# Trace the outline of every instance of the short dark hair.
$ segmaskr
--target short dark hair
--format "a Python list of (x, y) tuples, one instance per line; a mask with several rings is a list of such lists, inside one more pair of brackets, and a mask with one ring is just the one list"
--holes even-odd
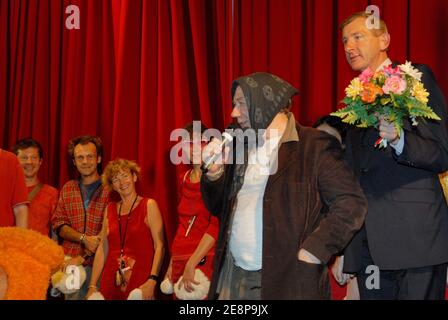
[(337, 130), (341, 136), (342, 141), (344, 141), (346, 134), (347, 128), (346, 124), (342, 122), (341, 118), (334, 116), (328, 115), (327, 115), (320, 117), (311, 127), (316, 128), (323, 124), (326, 124), (331, 127)]
[(32, 147), (39, 149), (38, 150), (38, 152), (40, 159), (43, 159), (43, 149), (40, 143), (29, 136), (28, 138), (25, 138), (18, 140), (12, 148), (13, 154), (14, 152), (17, 156), (20, 149), (21, 150), (26, 149)]
[(87, 135), (83, 135), (74, 138), (69, 142), (68, 149), (68, 153), (71, 159), (74, 159), (74, 150), (75, 148), (78, 144), (85, 145), (89, 143), (93, 143), (95, 145), (97, 154), (98, 157), (102, 157), (103, 153), (103, 145), (101, 139), (97, 136)]

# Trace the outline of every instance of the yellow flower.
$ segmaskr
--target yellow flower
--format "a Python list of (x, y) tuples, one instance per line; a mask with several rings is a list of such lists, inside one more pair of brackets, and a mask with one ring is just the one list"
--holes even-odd
[(353, 79), (350, 84), (345, 90), (346, 95), (350, 98), (354, 98), (360, 94), (364, 89), (362, 84), (359, 78), (357, 77)]
[(428, 98), (429, 94), (426, 90), (421, 82), (415, 82), (413, 87), (411, 91), (412, 96), (413, 96), (419, 101), (426, 104), (428, 103)]

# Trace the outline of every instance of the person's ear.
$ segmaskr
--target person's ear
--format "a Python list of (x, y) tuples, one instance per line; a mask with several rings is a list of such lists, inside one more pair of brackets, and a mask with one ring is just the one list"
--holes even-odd
[(102, 158), (103, 157), (99, 156), (97, 158), (97, 164), (100, 164), (102, 160)]
[(133, 174), (133, 179), (134, 183), (136, 183), (138, 179), (137, 180), (137, 176), (135, 172)]
[(380, 36), (380, 47), (381, 51), (387, 51), (390, 44), (390, 34), (386, 32), (381, 35)]

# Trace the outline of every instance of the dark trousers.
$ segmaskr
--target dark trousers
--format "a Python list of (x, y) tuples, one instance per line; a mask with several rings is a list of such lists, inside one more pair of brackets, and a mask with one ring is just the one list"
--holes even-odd
[(261, 300), (261, 270), (257, 271), (248, 271), (241, 268), (233, 264), (232, 274), (230, 284), (230, 300)]
[(379, 270), (379, 289), (372, 286), (374, 272), (367, 270), (368, 266), (373, 266), (374, 264), (369, 251), (368, 246), (366, 241), (363, 242), (362, 264), (362, 268), (357, 277), (360, 296), (361, 300), (443, 300), (445, 297), (445, 292), (447, 276), (447, 270), (448, 264), (445, 264), (415, 268), (400, 270)]

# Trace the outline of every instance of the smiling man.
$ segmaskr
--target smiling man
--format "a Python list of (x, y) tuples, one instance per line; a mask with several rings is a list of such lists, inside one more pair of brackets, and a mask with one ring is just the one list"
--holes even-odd
[(37, 231), (46, 236), (50, 236), (50, 231), (51, 217), (56, 207), (58, 196), (58, 190), (48, 184), (43, 184), (39, 181), (38, 174), (43, 161), (43, 150), (39, 142), (31, 138), (20, 139), (13, 147), (12, 150), (16, 155), (24, 172), (26, 186), (28, 190), (28, 200), (30, 200), (28, 222), (28, 228)]
[(74, 138), (69, 142), (68, 153), (79, 174), (79, 178), (66, 183), (61, 190), (57, 207), (52, 219), (52, 224), (54, 229), (64, 241), (63, 244), (65, 254), (73, 258), (65, 264), (84, 265), (87, 275), (85, 283), (78, 292), (70, 295), (66, 295), (66, 299), (71, 300), (84, 299), (87, 292), (87, 287), (90, 280), (93, 257), (100, 241), (99, 235), (102, 225), (104, 211), (109, 201), (109, 192), (102, 187), (100, 176), (98, 171), (98, 167), (102, 161), (102, 143), (100, 137), (87, 135)]
[[(214, 268), (215, 272), (211, 281), (209, 299), (219, 298), (224, 300), (325, 299), (330, 298), (327, 263), (333, 255), (343, 249), (363, 223), (366, 210), (366, 202), (359, 185), (343, 160), (339, 143), (328, 135), (314, 129), (301, 126), (295, 119), (291, 110), (293, 97), (298, 93), (297, 89), (284, 80), (274, 75), (262, 71), (235, 79), (232, 85), (233, 108), (231, 116), (245, 132), (253, 132), (253, 136), (261, 137), (254, 144), (246, 143), (242, 151), (244, 162), (240, 163), (213, 164), (201, 178), (201, 188), (204, 202), (211, 213), (220, 218), (220, 234), (217, 241)], [(222, 149), (219, 139), (215, 139), (203, 149), (206, 156), (214, 153), (217, 145)], [(238, 159), (240, 138), (236, 136), (235, 148), (230, 152), (234, 156), (224, 159)]]

